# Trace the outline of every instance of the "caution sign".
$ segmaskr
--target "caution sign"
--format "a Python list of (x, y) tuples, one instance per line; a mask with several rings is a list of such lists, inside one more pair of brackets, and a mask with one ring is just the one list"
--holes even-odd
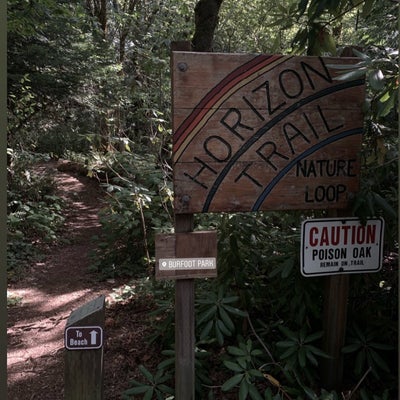
[(383, 248), (384, 222), (382, 218), (367, 219), (366, 224), (362, 224), (358, 218), (328, 218), (307, 220), (302, 223), (301, 234), (301, 274), (307, 277), (343, 273), (356, 273), (377, 272), (382, 268)]

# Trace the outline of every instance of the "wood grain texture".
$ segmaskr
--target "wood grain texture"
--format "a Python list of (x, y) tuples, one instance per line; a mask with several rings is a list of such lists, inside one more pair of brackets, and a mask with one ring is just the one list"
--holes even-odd
[[(188, 279), (178, 279), (175, 283), (175, 396), (176, 400), (194, 400), (195, 396), (195, 318), (194, 301), (195, 295), (194, 278)], [(183, 214), (181, 215), (175, 215), (175, 231), (177, 234), (191, 232), (193, 231), (194, 223), (194, 216), (191, 214)]]
[[(347, 208), (354, 194), (358, 190), (360, 164), (359, 157), (363, 128), (362, 106), (364, 99), (365, 86), (362, 78), (346, 81), (338, 79), (341, 70), (333, 68), (337, 64), (353, 66), (359, 59), (345, 58), (296, 57), (292, 56), (174, 52), (172, 60), (173, 116), (173, 143), (175, 210), (177, 214), (204, 212), (224, 212), (299, 209), (333, 209)], [(318, 168), (304, 168), (312, 161), (318, 164)], [(350, 170), (343, 167), (343, 163), (351, 164)], [(323, 163), (327, 164), (327, 169), (319, 168)]]

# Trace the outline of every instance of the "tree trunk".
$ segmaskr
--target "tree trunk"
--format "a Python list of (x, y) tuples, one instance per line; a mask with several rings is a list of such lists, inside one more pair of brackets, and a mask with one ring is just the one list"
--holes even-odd
[(97, 18), (99, 22), (101, 29), (102, 32), (105, 38), (107, 31), (107, 5), (106, 0), (86, 0), (86, 7), (90, 15)]
[(212, 44), (215, 30), (218, 23), (218, 14), (223, 0), (199, 0), (195, 8), (195, 32), (192, 41), (192, 50), (198, 52), (207, 52), (212, 51)]

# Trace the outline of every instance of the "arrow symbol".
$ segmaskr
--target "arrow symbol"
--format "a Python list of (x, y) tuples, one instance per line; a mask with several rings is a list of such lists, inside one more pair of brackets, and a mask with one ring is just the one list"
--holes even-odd
[(96, 345), (98, 332), (94, 330), (93, 329), (90, 333), (91, 339), (91, 345)]

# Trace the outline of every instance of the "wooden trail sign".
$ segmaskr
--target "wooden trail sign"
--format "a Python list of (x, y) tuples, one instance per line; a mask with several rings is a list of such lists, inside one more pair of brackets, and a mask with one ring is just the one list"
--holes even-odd
[(181, 279), (202, 278), (217, 277), (216, 263), (217, 251), (217, 231), (197, 231), (195, 232), (190, 232), (170, 234), (160, 234), (156, 236), (155, 251), (156, 249), (156, 279)]
[(226, 212), (298, 209), (347, 209), (353, 193), (358, 190), (360, 165), (359, 156), (363, 126), (362, 104), (365, 90), (363, 79), (335, 80), (340, 70), (333, 68), (334, 64), (355, 64), (359, 59), (347, 58), (298, 57), (293, 56), (173, 52), (172, 60), (174, 188), (176, 214), (188, 214), (202, 212)]

